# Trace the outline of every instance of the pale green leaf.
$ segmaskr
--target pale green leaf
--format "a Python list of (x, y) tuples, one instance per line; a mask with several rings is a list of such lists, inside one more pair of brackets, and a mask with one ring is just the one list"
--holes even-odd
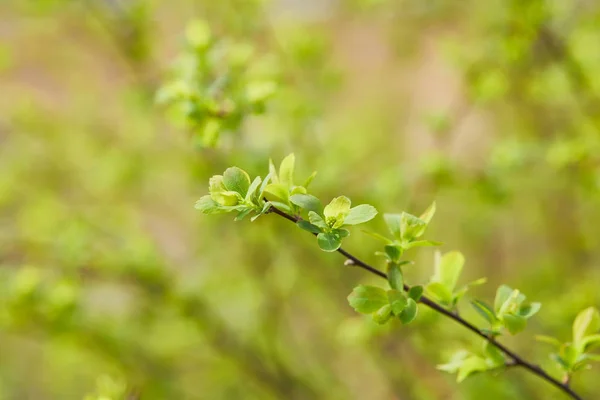
[(405, 212), (400, 214), (401, 220), (400, 226), (401, 232), (401, 237), (403, 241), (408, 242), (412, 241), (422, 236), (425, 231), (427, 224), (423, 221), (415, 216)]
[(395, 263), (390, 263), (388, 266), (388, 280), (391, 288), (399, 291), (403, 291), (404, 281), (403, 274), (399, 265)]
[(248, 191), (251, 181), (249, 175), (243, 170), (237, 167), (230, 167), (224, 172), (223, 177), (223, 182), (225, 186), (229, 191), (233, 191), (239, 193), (243, 197), (245, 197)]
[(324, 220), (320, 215), (315, 212), (311, 211), (309, 211), (308, 215), (310, 223), (317, 226), (318, 227), (323, 229), (328, 228), (328, 227)]
[(463, 254), (457, 251), (453, 251), (445, 254), (437, 260), (433, 280), (434, 282), (438, 282), (445, 286), (447, 290), (451, 293), (453, 292), (463, 268), (465, 260)]
[(317, 171), (314, 171), (306, 180), (303, 185), (307, 190), (309, 186), (312, 182), (317, 174)]
[(335, 198), (325, 207), (323, 212), (326, 219), (331, 218), (339, 219), (341, 215), (342, 221), (350, 211), (351, 202), (350, 199), (345, 196), (340, 196)]
[(581, 342), (583, 338), (589, 335), (597, 332), (600, 328), (600, 317), (599, 313), (597, 309), (593, 307), (589, 307), (580, 312), (577, 316), (573, 324), (573, 341), (577, 343)]
[(519, 315), (527, 319), (531, 317), (537, 313), (541, 308), (541, 303), (537, 302), (533, 302), (533, 303), (523, 305), (519, 308), (518, 315)]
[(289, 192), (288, 187), (283, 184), (279, 183), (272, 183), (267, 185), (264, 191), (264, 196), (269, 200), (275, 200), (280, 201), (284, 203), (289, 203)]
[(307, 194), (295, 194), (290, 197), (290, 201), (294, 204), (298, 206), (307, 211), (312, 211), (318, 214), (323, 214), (323, 207), (319, 199), (314, 196)]
[(378, 213), (374, 206), (363, 204), (355, 207), (351, 208), (344, 220), (344, 225), (355, 225), (367, 222), (374, 218)]
[(428, 293), (439, 301), (447, 305), (451, 305), (453, 300), (453, 295), (444, 285), (439, 282), (430, 282), (426, 287)]
[(368, 314), (375, 312), (385, 305), (389, 304), (388, 296), (385, 290), (375, 286), (359, 285), (353, 289), (352, 293), (347, 298), (350, 305), (353, 308), (359, 313)]
[(436, 211), (436, 205), (435, 200), (428, 208), (419, 218), (427, 224), (429, 224)]
[(295, 157), (293, 153), (292, 153), (285, 157), (282, 161), (280, 165), (279, 174), (279, 183), (286, 186), (289, 189), (293, 184), (293, 178), (295, 161)]
[(195, 208), (199, 210), (205, 214), (212, 214), (222, 212), (224, 211), (220, 209), (220, 205), (214, 201), (210, 195), (206, 195), (201, 198), (195, 203)]
[(427, 247), (440, 246), (444, 243), (443, 242), (427, 240), (420, 240), (416, 241), (413, 241), (403, 245), (406, 250), (416, 247)]
[(393, 237), (399, 240), (401, 239), (401, 215), (399, 214), (384, 214), (384, 219), (389, 230)]
[(518, 315), (512, 314), (504, 314), (502, 317), (502, 321), (504, 325), (510, 333), (514, 335), (524, 330), (526, 327), (527, 320), (523, 317)]
[(600, 346), (600, 334), (594, 334), (586, 336), (581, 340), (581, 346), (584, 351), (587, 351), (597, 347), (598, 346)]
[(488, 367), (486, 360), (478, 356), (472, 355), (463, 361), (458, 371), (457, 380), (459, 383), (465, 380), (466, 378), (477, 372), (487, 371)]
[(390, 304), (386, 304), (373, 314), (372, 317), (373, 321), (377, 323), (378, 324), (382, 325), (389, 321), (389, 320), (392, 316), (392, 308)]
[(259, 194), (257, 191), (262, 181), (260, 177), (256, 177), (253, 181), (249, 187), (246, 195), (245, 198), (246, 201), (251, 201), (257, 199)]
[(502, 307), (507, 301), (511, 296), (512, 292), (513, 294), (513, 289), (506, 285), (502, 285), (498, 287), (495, 298), (494, 305), (494, 309), (498, 314)]
[(496, 321), (496, 317), (494, 312), (492, 308), (484, 302), (479, 300), (473, 300), (471, 303), (475, 310), (485, 319), (491, 324), (492, 324)]
[(393, 241), (375, 232), (370, 231), (366, 230), (362, 230), (362, 232), (377, 239), (382, 241), (387, 244), (389, 244), (393, 243)]
[(535, 338), (537, 341), (549, 344), (558, 348), (563, 344), (556, 338), (548, 336), (542, 335), (536, 335)]

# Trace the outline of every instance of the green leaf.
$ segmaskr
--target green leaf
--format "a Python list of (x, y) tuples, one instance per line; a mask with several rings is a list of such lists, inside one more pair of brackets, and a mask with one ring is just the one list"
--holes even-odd
[(403, 274), (399, 265), (395, 263), (389, 263), (388, 266), (388, 280), (391, 288), (400, 291), (404, 291), (403, 287), (404, 281)]
[(486, 360), (478, 356), (472, 355), (463, 361), (459, 369), (457, 377), (457, 382), (461, 382), (474, 373), (478, 372), (487, 371), (488, 367)]
[(459, 350), (453, 354), (451, 358), (448, 363), (435, 366), (437, 369), (443, 371), (451, 373), (455, 373), (459, 370), (465, 359), (469, 357), (470, 353), (465, 350)]
[(220, 192), (212, 192), (210, 195), (213, 200), (220, 205), (225, 206), (229, 206), (229, 207), (238, 205), (242, 200), (241, 196), (238, 192), (234, 191), (222, 191)]
[(279, 182), (279, 178), (277, 172), (277, 171), (273, 162), (271, 158), (269, 161), (269, 174), (273, 183), (276, 184), (281, 183)]
[(320, 215), (315, 212), (311, 211), (309, 211), (308, 215), (310, 223), (318, 227), (323, 229), (328, 228), (328, 227), (324, 220)]
[(195, 203), (195, 208), (199, 210), (205, 214), (212, 214), (222, 212), (224, 211), (220, 209), (220, 205), (213, 200), (210, 195), (206, 195), (201, 198)]
[(556, 362), (560, 367), (566, 371), (570, 371), (570, 366), (566, 360), (562, 358), (559, 354), (553, 353), (551, 355), (550, 353), (550, 358)]
[(449, 306), (453, 303), (453, 295), (442, 283), (438, 282), (430, 282), (426, 287), (428, 293), (434, 297), (439, 301)]
[(344, 222), (345, 225), (355, 225), (367, 222), (374, 218), (378, 213), (374, 206), (363, 204), (355, 207), (351, 208), (347, 216), (345, 217)]
[(428, 208), (419, 218), (427, 224), (429, 224), (436, 211), (436, 205), (435, 200)]
[(594, 335), (589, 335), (584, 337), (581, 341), (581, 348), (585, 351), (591, 350), (597, 346), (600, 346), (600, 334), (592, 334)]
[(289, 189), (293, 184), (293, 178), (295, 161), (295, 157), (293, 153), (283, 159), (280, 165), (279, 174), (279, 182), (284, 185)]
[(276, 199), (274, 200), (280, 201), (284, 203), (289, 203), (289, 191), (288, 187), (283, 184), (279, 183), (272, 183), (268, 184), (264, 190), (264, 194), (266, 195), (267, 199), (271, 200)]
[(558, 348), (563, 344), (557, 339), (553, 337), (542, 335), (536, 335), (535, 338), (537, 341), (549, 344), (554, 346)]
[(343, 220), (349, 212), (350, 210), (351, 203), (350, 199), (344, 196), (340, 196), (333, 199), (324, 209), (323, 213), (326, 219), (332, 218), (339, 219)]
[(443, 242), (427, 240), (420, 240), (416, 241), (413, 241), (404, 245), (404, 249), (408, 250), (409, 249), (416, 247), (427, 247), (440, 246), (444, 243)]
[(399, 318), (403, 324), (408, 324), (412, 322), (416, 317), (418, 312), (418, 308), (417, 304), (412, 298), (408, 298), (406, 307), (405, 308), (400, 315)]
[(492, 366), (501, 366), (505, 364), (505, 357), (503, 353), (495, 346), (489, 341), (484, 342), (483, 350), (486, 358), (491, 361)]
[(399, 263), (400, 262), (400, 258), (402, 254), (402, 249), (399, 245), (395, 244), (389, 244), (384, 247), (385, 253), (391, 262), (395, 263)]
[(494, 312), (492, 308), (484, 302), (479, 300), (473, 300), (471, 303), (472, 305), (479, 314), (491, 324), (492, 324), (497, 320)]
[(253, 200), (258, 197), (258, 195), (257, 191), (262, 181), (260, 177), (256, 177), (252, 182), (248, 189), (247, 193), (244, 200), (248, 202)]
[(597, 309), (593, 307), (589, 307), (580, 312), (577, 316), (573, 324), (573, 342), (578, 343), (582, 341), (582, 339), (588, 335), (595, 333), (600, 329), (600, 317), (599, 313)]
[(502, 321), (504, 325), (510, 333), (514, 335), (524, 330), (525, 329), (527, 320), (523, 317), (518, 315), (510, 314), (511, 313), (502, 315)]
[(528, 304), (524, 305), (519, 308), (518, 315), (527, 319), (531, 317), (537, 313), (541, 308), (541, 303), (537, 302), (535, 302)]
[(393, 243), (393, 241), (385, 237), (384, 236), (374, 232), (366, 230), (362, 230), (362, 232), (377, 239), (382, 241), (387, 244), (389, 244)]
[(309, 186), (314, 179), (317, 174), (317, 171), (314, 171), (306, 180), (303, 185), (307, 190)]
[(258, 192), (258, 196), (261, 197), (263, 197), (265, 189), (271, 180), (271, 174), (267, 174), (267, 175), (260, 186), (260, 188)]
[(377, 323), (378, 324), (382, 325), (389, 321), (392, 315), (392, 308), (390, 304), (386, 304), (377, 311), (372, 316), (373, 321)]
[(303, 220), (297, 221), (297, 225), (302, 229), (309, 232), (317, 234), (321, 233), (321, 229), (307, 221)]
[(415, 285), (410, 288), (408, 292), (408, 296), (414, 300), (416, 302), (418, 302), (422, 296), (423, 292), (423, 286), (419, 285)]
[(349, 236), (350, 235), (350, 231), (346, 229), (340, 228), (341, 229), (336, 229), (331, 232), (332, 233), (337, 234), (340, 238), (344, 238)]
[(434, 274), (433, 281), (441, 283), (451, 294), (454, 290), (463, 268), (465, 260), (463, 254), (457, 251), (453, 251), (445, 254), (436, 260), (435, 270)]
[(387, 291), (388, 299), (390, 306), (391, 304), (391, 309), (394, 315), (399, 316), (407, 306), (407, 298), (403, 291), (392, 289)]
[(239, 221), (245, 218), (252, 210), (253, 209), (249, 208), (248, 209), (241, 211), (238, 214), (234, 220), (237, 221)]
[(379, 287), (372, 286), (360, 285), (353, 289), (352, 293), (347, 298), (349, 303), (352, 308), (359, 313), (368, 314), (375, 312), (384, 306), (389, 304), (387, 292)]
[(290, 201), (294, 204), (298, 206), (307, 211), (312, 211), (316, 213), (321, 215), (323, 212), (323, 207), (319, 199), (314, 196), (307, 194), (295, 194), (290, 197)]
[(401, 230), (401, 239), (406, 242), (410, 242), (419, 237), (424, 233), (427, 226), (425, 222), (418, 218), (408, 213), (404, 212), (401, 215), (401, 222), (400, 226)]
[(513, 294), (513, 289), (509, 287), (506, 285), (501, 285), (497, 290), (495, 299), (494, 304), (494, 309), (498, 314), (502, 307), (507, 301), (511, 296), (512, 292)]
[(329, 252), (333, 252), (337, 250), (341, 247), (341, 240), (339, 236), (331, 233), (319, 233), (317, 236), (318, 246), (324, 251)]
[(226, 170), (223, 175), (223, 182), (225, 186), (228, 190), (233, 191), (239, 193), (243, 197), (245, 197), (248, 191), (251, 181), (249, 175), (243, 170), (237, 167), (231, 167)]
[(399, 214), (384, 214), (384, 219), (389, 230), (393, 237), (399, 240), (401, 239), (401, 215)]

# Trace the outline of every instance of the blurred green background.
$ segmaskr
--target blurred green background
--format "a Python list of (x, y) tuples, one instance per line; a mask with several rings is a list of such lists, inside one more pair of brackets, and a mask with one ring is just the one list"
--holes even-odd
[[(230, 215), (207, 217), (193, 209), (194, 202), (207, 192), (208, 178), (233, 164), (264, 177), (269, 157), (277, 161), (294, 151), (300, 178), (319, 171), (311, 190), (325, 201), (342, 194), (387, 212), (420, 212), (435, 199), (439, 208), (427, 237), (445, 242), (442, 251), (461, 250), (467, 259), (464, 281), (487, 275), (489, 283), (474, 290), (474, 295), (491, 301), (498, 283), (508, 283), (544, 305), (523, 334), (502, 340), (555, 374), (559, 373), (548, 357), (549, 348), (533, 340), (537, 332), (569, 340), (571, 321), (581, 308), (600, 305), (600, 2), (567, 0), (169, 0), (4, 0), (0, 2), (0, 400), (49, 399), (179, 399), (560, 399), (563, 395), (544, 382), (516, 368), (499, 374), (477, 375), (460, 384), (434, 367), (459, 347), (478, 342), (466, 330), (423, 308), (414, 326), (378, 326), (351, 310), (345, 298), (356, 283), (378, 282), (361, 271), (343, 267), (341, 256), (320, 252), (313, 238), (275, 216), (234, 223)], [(277, 70), (277, 89), (262, 115), (250, 114), (212, 148), (202, 147), (197, 132), (184, 128), (153, 100), (182, 47), (186, 25), (193, 19), (205, 20), (219, 39), (248, 43)], [(344, 246), (359, 257), (382, 267), (373, 253), (379, 244), (356, 229)], [(422, 249), (408, 272), (409, 283), (426, 282), (432, 271), (433, 250)], [(572, 384), (587, 399), (600, 398), (599, 368), (578, 374)], [(465, 303), (462, 313), (473, 321), (482, 322)], [(369, 228), (384, 230), (380, 217)]]

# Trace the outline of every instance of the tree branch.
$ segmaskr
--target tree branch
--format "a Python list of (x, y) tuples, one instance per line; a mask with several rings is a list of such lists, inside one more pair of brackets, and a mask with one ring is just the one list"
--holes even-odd
[[(575, 400), (584, 400), (570, 388), (568, 382), (562, 382), (552, 377), (540, 367), (526, 360), (502, 344), (498, 342), (495, 338), (484, 333), (475, 326), (460, 316), (446, 309), (426, 296), (422, 296), (419, 302), (439, 313), (453, 320), (485, 340), (501, 351), (510, 358), (508, 365), (521, 367), (551, 384)], [(354, 256), (340, 247), (337, 252), (341, 254), (348, 260), (347, 265), (358, 267), (366, 270), (378, 276), (387, 280), (387, 274), (364, 262)], [(294, 223), (298, 222), (301, 218), (290, 215), (272, 206), (270, 212), (274, 213)], [(410, 289), (408, 285), (404, 285), (406, 290)]]

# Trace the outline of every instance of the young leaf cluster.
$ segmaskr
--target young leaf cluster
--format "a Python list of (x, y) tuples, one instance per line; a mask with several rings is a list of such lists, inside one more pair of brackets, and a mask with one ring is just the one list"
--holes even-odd
[(556, 351), (551, 354), (551, 357), (565, 373), (568, 376), (577, 371), (587, 368), (591, 368), (591, 362), (600, 362), (600, 354), (590, 352), (594, 349), (600, 347), (600, 315), (599, 310), (593, 307), (589, 307), (579, 313), (574, 321), (572, 328), (572, 341), (563, 343), (555, 338), (547, 336), (536, 336), (537, 340), (547, 343), (553, 346)]
[(532, 303), (525, 303), (526, 297), (519, 290), (513, 289), (506, 285), (501, 285), (497, 290), (493, 308), (483, 301), (475, 300), (471, 303), (475, 309), (490, 325), (490, 329), (486, 331), (489, 335), (496, 336), (501, 334), (504, 327), (513, 335), (525, 330), (527, 320), (537, 313), (541, 309), (541, 304), (536, 302)]
[(167, 105), (176, 119), (192, 130), (199, 144), (206, 147), (215, 147), (222, 132), (234, 132), (240, 129), (245, 120), (252, 115), (261, 114), (265, 111), (268, 100), (276, 93), (278, 87), (277, 66), (274, 60), (268, 57), (257, 58), (254, 54), (254, 47), (247, 43), (234, 42), (219, 38), (212, 33), (208, 24), (201, 20), (194, 20), (186, 27), (185, 46), (183, 52), (174, 65), (172, 77), (157, 93), (157, 102)]

